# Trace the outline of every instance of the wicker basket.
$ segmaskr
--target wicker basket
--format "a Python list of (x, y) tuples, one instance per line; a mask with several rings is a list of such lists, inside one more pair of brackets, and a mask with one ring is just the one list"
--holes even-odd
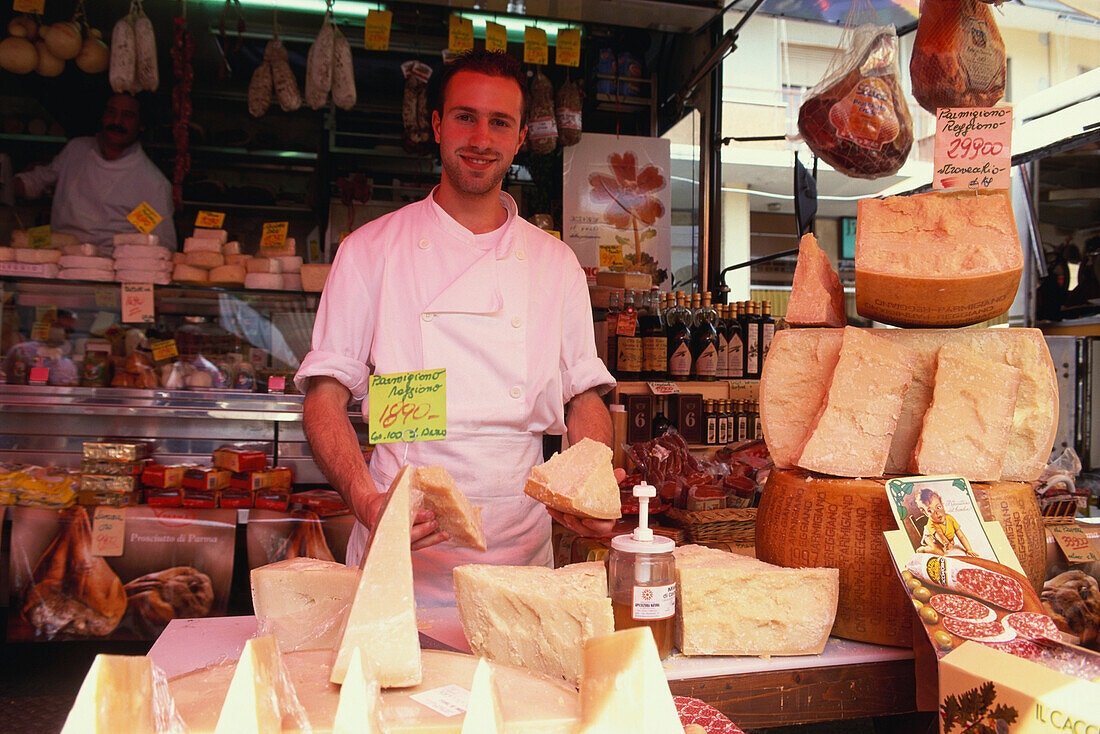
[(755, 541), (755, 524), (757, 507), (694, 511), (687, 511), (674, 508), (667, 510), (664, 514), (670, 524), (684, 529), (689, 540), (696, 543), (720, 541), (725, 541), (743, 545), (752, 545)]

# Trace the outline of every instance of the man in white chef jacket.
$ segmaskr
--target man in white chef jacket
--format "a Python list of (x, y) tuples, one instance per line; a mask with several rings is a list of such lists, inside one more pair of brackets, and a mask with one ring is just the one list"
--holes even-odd
[(54, 231), (76, 234), (82, 242), (96, 244), (102, 256), (112, 256), (114, 234), (137, 232), (126, 217), (143, 202), (148, 203), (163, 219), (151, 233), (159, 236), (161, 245), (172, 251), (176, 250), (171, 183), (144, 152), (138, 138), (144, 129), (140, 101), (128, 94), (113, 94), (106, 103), (97, 136), (73, 138), (49, 164), (33, 168), (14, 177), (15, 195), (25, 198), (38, 198), (51, 186), (55, 187), (51, 208), (51, 227)]
[[(570, 248), (517, 216), (515, 203), (500, 185), (526, 134), (526, 85), (517, 61), (505, 54), (474, 51), (445, 68), (432, 124), (443, 162), (442, 183), (426, 198), (359, 228), (341, 243), (319, 305), (311, 347), (294, 380), (306, 394), (303, 423), (317, 464), (359, 518), (348, 545), (347, 563), (357, 563), (363, 554), (370, 527), (395, 474), (406, 464), (444, 466), (474, 505), (480, 507), (489, 550), (483, 554), (448, 542), (429, 511), (419, 512), (412, 533), (415, 591), (419, 606), (453, 605), (452, 568), (467, 563), (551, 565), (550, 517), (545, 508), (522, 492), (530, 467), (542, 461), (542, 434), (567, 434), (571, 444), (585, 436), (611, 444), (611, 419), (600, 396), (615, 384), (595, 350), (591, 309), (585, 276)], [(368, 470), (346, 411), (349, 396), (362, 400), (366, 417), (369, 375), (446, 368), (446, 440), (376, 445)], [(609, 533), (611, 523), (554, 514), (576, 532), (591, 535)]]

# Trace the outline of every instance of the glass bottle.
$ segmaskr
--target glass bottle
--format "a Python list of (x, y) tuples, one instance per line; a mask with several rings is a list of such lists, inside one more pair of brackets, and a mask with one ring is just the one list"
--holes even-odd
[(623, 299), (622, 292), (613, 289), (609, 295), (609, 303), (606, 321), (607, 345), (606, 357), (608, 370), (614, 375), (618, 374), (617, 362), (618, 338), (617, 334), (619, 315), (622, 307)]
[(616, 362), (620, 378), (627, 380), (636, 380), (641, 377), (643, 368), (642, 360), (643, 356), (642, 343), (642, 338), (638, 322), (638, 314), (635, 304), (635, 292), (628, 289), (625, 293), (624, 307), (618, 318), (618, 345)]
[(668, 356), (668, 370), (669, 376), (672, 380), (681, 381), (689, 380), (691, 376), (692, 358), (691, 351), (691, 327), (690, 315), (685, 304), (685, 293), (677, 292), (675, 296), (675, 307), (671, 309), (666, 319), (668, 326), (667, 331), (666, 348)]
[(708, 445), (714, 445), (717, 441), (717, 419), (714, 400), (704, 400), (705, 442)]
[(771, 302), (766, 300), (762, 303), (761, 326), (761, 349), (760, 368), (762, 373), (763, 365), (771, 345), (776, 329), (776, 322), (771, 313)]
[(749, 417), (746, 408), (747, 401), (739, 401), (737, 415), (737, 442), (748, 440), (749, 430)]
[(727, 329), (726, 328), (728, 305), (721, 304), (716, 307), (718, 317), (716, 321), (716, 328), (718, 336), (718, 356), (716, 368), (716, 379), (729, 379), (729, 346)]
[(666, 380), (667, 366), (667, 345), (665, 331), (665, 320), (662, 295), (655, 290), (648, 293), (648, 307), (642, 328), (643, 346), (643, 367), (646, 379), (655, 380)]
[(724, 446), (729, 443), (728, 425), (726, 419), (726, 408), (727, 400), (718, 401), (719, 407), (717, 413), (717, 443)]
[(761, 338), (761, 325), (757, 309), (758, 304), (753, 301), (747, 304), (745, 356), (745, 372), (744, 377), (748, 379), (758, 379), (760, 375)]
[(709, 294), (706, 294), (706, 301), (703, 295), (693, 293), (692, 298), (693, 317), (692, 322), (692, 339), (693, 375), (697, 380), (706, 381), (714, 381), (717, 362), (718, 337), (714, 324), (714, 312), (709, 303)]
[(730, 379), (742, 379), (744, 375), (744, 343), (741, 322), (743, 308), (742, 303), (730, 304), (730, 311), (726, 323), (728, 347), (728, 370)]
[(763, 434), (760, 420), (759, 407), (757, 402), (753, 401), (750, 404), (750, 409), (752, 432), (752, 439), (763, 439)]

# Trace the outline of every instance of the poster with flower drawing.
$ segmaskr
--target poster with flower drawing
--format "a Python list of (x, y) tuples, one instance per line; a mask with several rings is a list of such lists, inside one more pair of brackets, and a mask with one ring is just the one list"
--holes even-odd
[(671, 228), (670, 143), (665, 139), (585, 133), (580, 143), (565, 149), (563, 164), (563, 196), (564, 240), (573, 248), (582, 266), (591, 274), (601, 270), (650, 273), (654, 284), (668, 288)]

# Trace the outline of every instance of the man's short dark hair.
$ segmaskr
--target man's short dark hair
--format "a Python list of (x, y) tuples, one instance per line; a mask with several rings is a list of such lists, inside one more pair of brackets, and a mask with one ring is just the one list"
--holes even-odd
[(447, 85), (454, 74), (463, 71), (478, 73), (489, 76), (500, 77), (515, 81), (521, 90), (521, 126), (526, 125), (529, 102), (529, 90), (527, 80), (520, 63), (516, 58), (504, 52), (475, 49), (459, 55), (444, 66), (443, 70), (432, 78), (435, 88), (432, 97), (432, 110), (442, 115), (444, 97)]

